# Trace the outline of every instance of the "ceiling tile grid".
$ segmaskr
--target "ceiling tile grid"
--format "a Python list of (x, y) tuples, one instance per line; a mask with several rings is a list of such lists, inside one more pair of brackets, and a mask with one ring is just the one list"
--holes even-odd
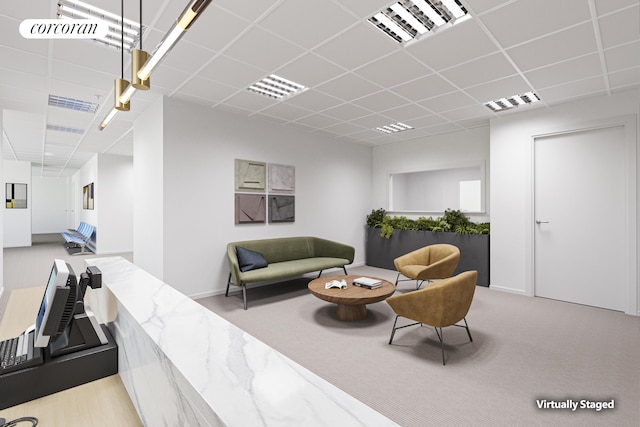
[[(34, 162), (45, 176), (68, 176), (96, 153), (133, 155), (133, 122), (160, 96), (176, 97), (209, 108), (228, 111), (307, 131), (346, 143), (378, 145), (488, 125), (490, 119), (506, 113), (496, 113), (484, 106), (484, 102), (534, 91), (543, 101), (527, 108), (545, 108), (557, 103), (640, 88), (640, 1), (631, 0), (461, 0), (471, 17), (401, 45), (368, 22), (368, 18), (396, 2), (385, 0), (219, 0), (213, 1), (152, 73), (150, 91), (134, 93), (129, 113), (120, 112), (103, 132), (96, 127), (113, 105), (114, 78), (130, 79), (130, 57), (115, 49), (85, 40), (33, 40), (24, 38), (16, 31), (21, 20), (35, 18), (55, 18), (56, 2), (0, 2), (0, 106), (3, 116), (3, 152), (5, 157)], [(187, 5), (187, 0), (166, 0), (160, 3), (143, 0), (144, 48), (152, 53)], [(302, 93), (276, 100), (246, 90), (250, 85), (272, 73), (307, 87)], [(67, 111), (47, 105), (48, 94), (101, 104), (97, 113)], [(399, 122), (411, 125), (415, 129), (388, 136), (373, 129)], [(119, 6), (108, 0), (86, 0), (91, 4), (119, 15)], [(125, 4), (125, 18), (139, 20), (138, 4)]]

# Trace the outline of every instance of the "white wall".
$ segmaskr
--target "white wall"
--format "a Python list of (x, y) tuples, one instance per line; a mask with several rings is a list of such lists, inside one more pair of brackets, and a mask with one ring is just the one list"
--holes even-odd
[[(308, 131), (267, 122), (259, 119), (205, 108), (173, 99), (164, 98), (164, 129), (162, 154), (152, 154), (163, 159), (164, 174), (161, 180), (147, 180), (149, 193), (157, 194), (157, 187), (163, 185), (164, 213), (157, 212), (148, 220), (156, 222), (158, 216), (163, 214), (163, 227), (155, 233), (163, 235), (164, 281), (190, 296), (197, 297), (225, 290), (228, 272), (226, 246), (228, 242), (264, 238), (311, 235), (344, 242), (356, 248), (355, 263), (364, 264), (365, 219), (371, 208), (371, 148), (342, 141)], [(234, 158), (295, 166), (295, 223), (234, 225)], [(136, 121), (134, 138), (135, 172), (136, 179), (148, 165), (139, 165), (139, 144), (148, 147), (154, 143), (147, 140), (158, 133), (150, 128), (162, 122), (155, 108)], [(140, 263), (139, 259), (149, 260), (157, 250), (157, 239), (135, 239), (134, 254), (136, 264), (156, 275), (153, 271)], [(141, 207), (136, 203), (136, 218)], [(147, 234), (153, 232), (147, 226)]]
[(68, 177), (48, 177), (32, 176), (32, 234), (53, 233), (58, 233), (63, 231), (67, 228), (67, 194), (69, 182)]
[[(134, 153), (133, 184), (136, 189), (133, 217), (134, 225), (133, 229), (134, 263), (159, 279), (164, 281), (164, 253), (163, 249), (164, 229), (163, 150), (164, 127), (163, 122), (163, 109), (164, 99), (161, 98), (146, 110), (136, 121), (134, 125)], [(187, 251), (189, 245), (184, 242), (182, 246)]]
[[(102, 255), (124, 252), (129, 252), (133, 250), (133, 202), (134, 196), (133, 173), (133, 161), (130, 157), (124, 156), (104, 154), (97, 154), (88, 161), (70, 180), (71, 190), (73, 194), (75, 218), (73, 228), (77, 228), (80, 222), (86, 222), (96, 227), (96, 253)], [(83, 186), (94, 183), (94, 209), (83, 209)]]
[(486, 197), (485, 215), (471, 214), (467, 215), (474, 221), (486, 221), (489, 217), (490, 208), (489, 197), (490, 191), (489, 168), (489, 127), (482, 127), (474, 129), (450, 133), (373, 147), (372, 197), (373, 209), (383, 208), (389, 211), (389, 177), (390, 173), (469, 166), (484, 162), (486, 169), (485, 185)]
[[(635, 116), (636, 129), (631, 129), (635, 144), (638, 145), (637, 119), (640, 106), (640, 95), (638, 90), (605, 97), (598, 97), (551, 107), (526, 110), (491, 121), (491, 265), (491, 287), (528, 295), (532, 294), (531, 254), (532, 204), (531, 196), (532, 180), (532, 137), (550, 132), (567, 131), (588, 128), (620, 118)], [(629, 185), (637, 187), (637, 177), (632, 177)], [(638, 260), (631, 260), (630, 264), (637, 269)], [(636, 229), (630, 231), (637, 236), (637, 226), (638, 218), (636, 218)], [(576, 212), (581, 216), (588, 212)], [(568, 174), (572, 165), (567, 165)]]
[(99, 187), (95, 190), (96, 204), (99, 196), (98, 215), (100, 225), (97, 251), (101, 255), (133, 251), (133, 213), (134, 193), (135, 189), (133, 183), (133, 159), (128, 156), (105, 154), (98, 154), (98, 177)]
[(31, 163), (22, 161), (3, 160), (3, 178), (2, 191), (4, 195), (6, 183), (22, 183), (27, 184), (27, 209), (7, 209), (3, 203), (4, 219), (3, 228), (4, 228), (3, 247), (20, 247), (31, 246), (32, 242), (32, 195), (33, 191), (31, 177)]
[[(98, 182), (98, 155), (95, 155), (75, 173), (70, 181), (71, 189), (74, 195), (73, 202), (74, 219), (72, 228), (77, 228), (81, 221), (96, 226), (97, 233), (99, 232), (98, 213), (100, 202), (100, 185)], [(83, 209), (83, 187), (94, 182), (94, 195), (95, 193), (94, 209)]]

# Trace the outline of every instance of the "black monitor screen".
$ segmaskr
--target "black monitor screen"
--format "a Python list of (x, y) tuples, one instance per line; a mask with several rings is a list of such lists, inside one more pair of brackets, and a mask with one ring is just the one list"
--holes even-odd
[(77, 293), (75, 275), (69, 265), (64, 260), (55, 260), (47, 284), (40, 307), (37, 314), (35, 332), (35, 340), (34, 345), (37, 347), (46, 347), (51, 339), (55, 339), (69, 324), (74, 309), (76, 293)]

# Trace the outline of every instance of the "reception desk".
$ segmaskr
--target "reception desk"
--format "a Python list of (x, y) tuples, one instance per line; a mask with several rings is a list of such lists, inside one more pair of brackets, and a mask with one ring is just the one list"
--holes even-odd
[(99, 322), (107, 324), (119, 347), (119, 374), (144, 425), (235, 426), (290, 426), (294, 425), (317, 426), (393, 426), (397, 424), (197, 303), (121, 257), (86, 259), (87, 264), (97, 266), (102, 272), (103, 287), (86, 295)]
[[(4, 409), (0, 411), (0, 417), (5, 418), (7, 422), (28, 416), (37, 418), (42, 426), (84, 427), (91, 426), (115, 426), (142, 427), (142, 424), (118, 374), (104, 378)], [(12, 338), (18, 335), (34, 322), (43, 296), (44, 286), (14, 290), (10, 293), (7, 308), (0, 324), (0, 339)], [(4, 400), (5, 393), (16, 393), (18, 390), (0, 388), (0, 401)], [(20, 384), (24, 387), (33, 386), (28, 384)]]

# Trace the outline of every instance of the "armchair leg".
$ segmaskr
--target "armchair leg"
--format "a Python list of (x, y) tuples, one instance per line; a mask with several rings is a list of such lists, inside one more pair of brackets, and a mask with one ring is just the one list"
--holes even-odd
[(389, 344), (391, 344), (395, 334), (396, 328), (396, 324), (399, 316), (397, 315), (394, 321), (394, 322), (391, 335), (389, 340)]
[(435, 329), (441, 344), (441, 348), (443, 365), (446, 365), (445, 358), (443, 335), (443, 333), (442, 328), (439, 328), (435, 327)]
[(398, 273), (395, 283), (396, 288), (397, 287), (400, 275), (402, 274), (400, 273)]
[(472, 337), (470, 333), (470, 332), (465, 316), (465, 318), (463, 318), (465, 324), (465, 328), (467, 332), (469, 338), (472, 343), (473, 341)]
[(391, 336), (389, 342), (389, 344), (391, 344), (394, 337), (395, 333), (396, 330), (412, 326), (420, 324), (422, 327), (422, 323), (417, 322), (401, 326), (397, 327), (396, 328), (397, 321), (400, 316), (401, 315), (396, 315), (396, 316), (392, 330)]

